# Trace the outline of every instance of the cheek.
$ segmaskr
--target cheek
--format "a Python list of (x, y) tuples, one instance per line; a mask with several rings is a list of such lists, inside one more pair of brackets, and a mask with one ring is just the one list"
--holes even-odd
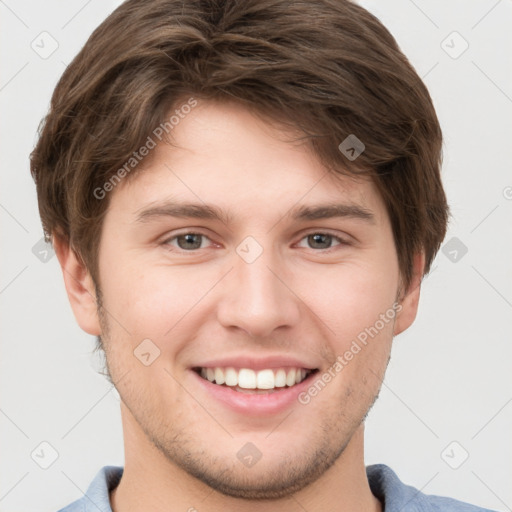
[(351, 267), (338, 272), (325, 281), (330, 286), (322, 289), (317, 288), (308, 294), (308, 305), (321, 319), (332, 360), (332, 366), (323, 374), (328, 373), (330, 391), (319, 397), (319, 406), (330, 407), (334, 395), (351, 410), (359, 411), (356, 417), (365, 413), (378, 392), (388, 363), (393, 337), (393, 327), (397, 311), (395, 301), (396, 281), (397, 275), (393, 272), (383, 273), (377, 264), (373, 269)]
[(140, 262), (140, 266), (118, 264), (103, 281), (105, 290), (105, 304), (112, 314), (125, 328), (134, 337), (161, 338), (179, 322), (201, 299), (211, 287), (211, 279), (207, 279), (207, 275), (182, 268), (161, 266)]
[(398, 274), (396, 269), (388, 264), (385, 269), (381, 261), (374, 264), (369, 263), (346, 266), (341, 266), (324, 275), (322, 280), (316, 280), (317, 286), (308, 290), (306, 296), (306, 303), (324, 322), (329, 329), (330, 335), (333, 339), (333, 347), (338, 353), (362, 332), (371, 327), (381, 318), (381, 314), (388, 314), (384, 327), (380, 321), (378, 326), (383, 335), (389, 337), (392, 330), (392, 321), (395, 313), (393, 307), (396, 294)]

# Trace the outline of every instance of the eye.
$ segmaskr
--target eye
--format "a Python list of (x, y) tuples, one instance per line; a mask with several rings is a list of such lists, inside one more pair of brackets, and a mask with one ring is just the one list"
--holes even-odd
[(202, 234), (189, 232), (177, 235), (176, 235), (164, 241), (164, 245), (173, 246), (185, 251), (191, 251), (204, 248), (205, 245), (202, 243), (206, 240), (209, 240), (209, 238)]
[(299, 242), (299, 246), (304, 247), (301, 243), (305, 240), (309, 247), (313, 249), (329, 249), (333, 247), (333, 242), (335, 242), (334, 245), (349, 245), (349, 243), (337, 236), (326, 233), (316, 232), (318, 233), (312, 233), (306, 236)]

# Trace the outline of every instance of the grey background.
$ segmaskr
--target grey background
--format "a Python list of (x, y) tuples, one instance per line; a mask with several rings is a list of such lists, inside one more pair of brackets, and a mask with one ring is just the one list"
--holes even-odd
[[(418, 317), (413, 327), (395, 339), (390, 366), (378, 401), (367, 420), (366, 464), (383, 462), (391, 466), (402, 480), (430, 494), (446, 495), (501, 511), (512, 510), (512, 388), (511, 384), (512, 348), (510, 337), (512, 298), (511, 278), (512, 156), (512, 0), (361, 1), (386, 24), (426, 83), (433, 98), (445, 135), (443, 179), (454, 217), (443, 247), (423, 285)], [(45, 1), (0, 1), (1, 73), (0, 77), (1, 147), (0, 227), (2, 236), (0, 275), (1, 341), (0, 376), (1, 381), (0, 426), (2, 443), (0, 465), (0, 511), (54, 511), (82, 495), (101, 465), (123, 465), (122, 433), (117, 393), (96, 371), (102, 365), (91, 353), (95, 340), (79, 329), (71, 313), (56, 258), (37, 245), (42, 236), (34, 185), (29, 173), (28, 156), (35, 142), (37, 125), (45, 113), (58, 78), (90, 34), (119, 2), (94, 0)], [(51, 463), (53, 451), (59, 456), (47, 470), (39, 466)], [(40, 54), (51, 50), (55, 40), (59, 46), (50, 56)]]

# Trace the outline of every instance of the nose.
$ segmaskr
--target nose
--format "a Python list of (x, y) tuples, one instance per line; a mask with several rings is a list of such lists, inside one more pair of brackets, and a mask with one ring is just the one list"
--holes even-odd
[(282, 271), (284, 265), (271, 255), (269, 250), (265, 250), (257, 260), (249, 263), (235, 253), (233, 259), (234, 267), (223, 284), (221, 293), (222, 295), (218, 304), (217, 315), (219, 323), (227, 328), (237, 328), (242, 330), (252, 337), (264, 338), (270, 336), (278, 328), (292, 327), (298, 323), (300, 316), (300, 300), (290, 285), (290, 273)]

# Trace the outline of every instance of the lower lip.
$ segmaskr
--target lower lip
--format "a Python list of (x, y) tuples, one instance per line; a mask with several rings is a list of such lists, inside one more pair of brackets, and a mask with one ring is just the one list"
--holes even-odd
[(310, 386), (311, 379), (315, 377), (316, 372), (309, 375), (305, 380), (291, 387), (279, 388), (278, 391), (269, 392), (268, 394), (251, 394), (236, 391), (229, 387), (215, 384), (203, 378), (193, 370), (189, 370), (207, 393), (236, 412), (246, 415), (269, 415), (276, 414), (285, 410), (293, 404), (298, 402), (298, 395)]

